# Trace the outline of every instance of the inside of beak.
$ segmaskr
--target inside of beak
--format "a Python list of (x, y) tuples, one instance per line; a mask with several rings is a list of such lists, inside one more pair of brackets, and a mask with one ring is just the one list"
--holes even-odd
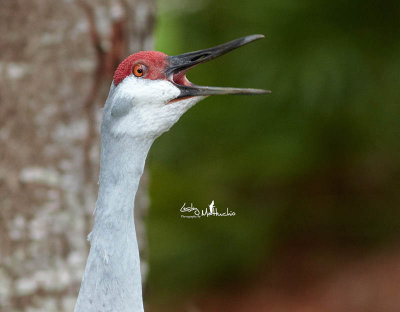
[(191, 86), (193, 84), (187, 79), (186, 74), (187, 70), (185, 70), (183, 71), (174, 73), (171, 78), (172, 82), (177, 85), (187, 86)]

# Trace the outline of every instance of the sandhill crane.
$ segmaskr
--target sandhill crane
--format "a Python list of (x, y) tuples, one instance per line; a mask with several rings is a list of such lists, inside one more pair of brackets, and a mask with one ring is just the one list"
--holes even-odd
[(161, 52), (149, 51), (142, 51), (128, 57), (117, 67), (104, 109), (101, 127), (101, 157), (98, 198), (96, 204), (94, 225), (89, 237), (91, 246), (79, 294), (74, 312), (132, 312), (143, 311), (143, 305), (139, 255), (133, 213), (135, 195), (144, 168), (146, 156), (154, 140), (172, 127), (185, 112), (199, 101), (209, 95), (220, 94), (266, 94), (266, 90), (198, 86), (191, 83), (186, 77), (186, 71), (196, 65), (208, 61), (255, 40), (263, 38), (263, 35), (251, 35), (211, 48), (169, 57)]

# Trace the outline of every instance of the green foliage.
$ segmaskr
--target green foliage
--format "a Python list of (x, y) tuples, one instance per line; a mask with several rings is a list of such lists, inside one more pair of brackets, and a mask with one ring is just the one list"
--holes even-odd
[[(389, 241), (398, 235), (399, 222), (400, 132), (400, 40), (400, 7), (397, 1), (332, 1), (312, 0), (304, 1), (284, 0), (274, 1), (240, 0), (198, 1), (192, 7), (185, 1), (181, 8), (166, 0), (161, 2), (157, 33), (157, 49), (171, 55), (208, 47), (248, 34), (263, 33), (266, 38), (190, 71), (188, 78), (196, 84), (264, 88), (271, 89), (273, 93), (267, 96), (237, 96), (211, 97), (190, 110), (171, 131), (156, 142), (150, 156), (152, 206), (148, 222), (151, 253), (150, 285), (159, 292), (168, 286), (169, 290), (193, 289), (253, 270), (279, 246), (301, 239), (311, 244), (315, 237), (320, 241), (355, 247), (366, 247)], [(185, 203), (192, 203), (199, 208), (206, 208), (212, 199), (220, 209), (227, 207), (237, 212), (236, 217), (193, 220), (182, 220), (178, 209)]]

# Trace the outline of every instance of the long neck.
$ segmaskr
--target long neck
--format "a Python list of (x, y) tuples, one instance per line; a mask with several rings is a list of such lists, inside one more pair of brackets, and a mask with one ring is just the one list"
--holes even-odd
[(91, 246), (77, 303), (74, 312), (108, 311), (131, 312), (143, 311), (143, 305), (140, 268), (140, 261), (133, 215), (134, 199), (144, 167), (146, 157), (153, 140), (144, 140), (128, 137), (115, 138), (103, 133), (102, 140), (101, 162), (98, 199), (96, 205), (94, 226), (89, 238)]

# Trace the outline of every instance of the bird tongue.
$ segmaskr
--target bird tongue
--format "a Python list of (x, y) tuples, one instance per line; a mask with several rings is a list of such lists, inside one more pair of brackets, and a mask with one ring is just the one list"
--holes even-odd
[(258, 89), (235, 88), (200, 86), (191, 83), (186, 77), (186, 71), (197, 65), (211, 60), (258, 39), (264, 38), (264, 35), (250, 35), (210, 48), (198, 51), (190, 52), (175, 56), (169, 56), (167, 59), (169, 65), (166, 70), (166, 75), (175, 86), (180, 89), (181, 93), (178, 98), (184, 98), (194, 96), (203, 96), (219, 94), (263, 94), (270, 93), (270, 91)]

